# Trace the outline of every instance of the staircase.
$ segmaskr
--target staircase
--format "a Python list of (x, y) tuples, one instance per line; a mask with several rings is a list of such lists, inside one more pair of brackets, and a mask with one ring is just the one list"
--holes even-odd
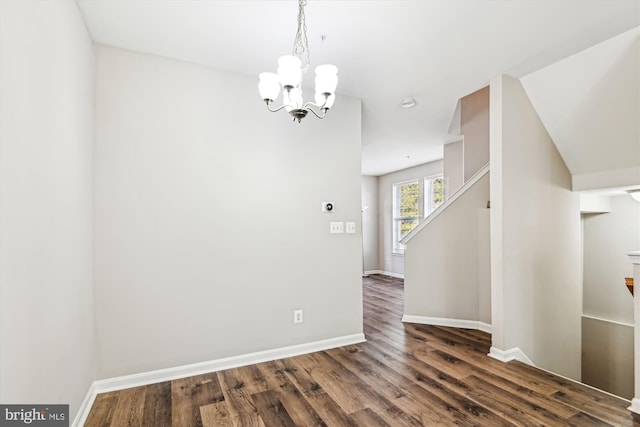
[(407, 322), (477, 329), (491, 333), (491, 302), (489, 210), (487, 204), (489, 197), (489, 165), (487, 164), (456, 192), (440, 207), (401, 241), (405, 244), (405, 308), (403, 321)]

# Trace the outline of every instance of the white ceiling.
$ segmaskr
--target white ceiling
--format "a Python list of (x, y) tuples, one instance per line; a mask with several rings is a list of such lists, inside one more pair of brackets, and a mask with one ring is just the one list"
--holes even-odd
[[(441, 158), (444, 144), (456, 139), (447, 133), (458, 98), (487, 85), (490, 79), (501, 73), (520, 78), (569, 56), (640, 25), (640, 0), (443, 0), (385, 1), (309, 0), (306, 11), (312, 66), (331, 62), (339, 67), (338, 104), (340, 93), (362, 98), (362, 174), (378, 175)], [(257, 73), (277, 70), (276, 58), (290, 52), (296, 29), (297, 1), (127, 0), (77, 0), (94, 42), (179, 59), (256, 77), (256, 98), (246, 102), (261, 102), (257, 92)], [(418, 106), (409, 110), (401, 109), (400, 104), (405, 97), (415, 97)], [(312, 76), (306, 76), (306, 85), (312, 85)]]
[(631, 169), (633, 182), (640, 185), (640, 26), (528, 75), (521, 79), (523, 86), (574, 177), (574, 190), (576, 176), (595, 175), (602, 181), (604, 172), (610, 179), (609, 185), (631, 184), (627, 181), (614, 179), (617, 170), (622, 177)]

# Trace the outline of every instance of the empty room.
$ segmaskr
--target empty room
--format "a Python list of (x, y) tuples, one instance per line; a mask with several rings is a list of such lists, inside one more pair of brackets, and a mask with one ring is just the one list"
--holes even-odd
[(640, 421), (640, 295), (633, 292), (640, 277), (640, 0), (0, 0), (0, 425), (81, 426), (261, 426), (638, 425)]

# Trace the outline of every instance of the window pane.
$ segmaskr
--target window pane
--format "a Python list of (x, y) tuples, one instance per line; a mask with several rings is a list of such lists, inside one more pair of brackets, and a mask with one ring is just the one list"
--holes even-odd
[(437, 178), (432, 180), (432, 192), (433, 210), (437, 209), (444, 201), (444, 178)]
[(417, 218), (419, 214), (419, 204), (420, 198), (419, 189), (419, 185), (416, 181), (415, 183), (407, 184), (400, 186), (400, 218), (406, 218), (408, 217), (413, 218)]
[(405, 246), (398, 243), (417, 226), (419, 222), (420, 210), (421, 204), (423, 200), (420, 193), (420, 186), (419, 182), (410, 182), (412, 183), (398, 184), (394, 185), (394, 204), (393, 208), (394, 212), (394, 222), (393, 226), (394, 244), (394, 252), (403, 252)]
[(418, 224), (418, 217), (410, 218), (407, 217), (399, 220), (399, 227), (400, 231), (398, 240), (401, 240), (413, 230)]
[(444, 199), (445, 195), (444, 190), (444, 179), (441, 177), (437, 178), (425, 178), (425, 217), (431, 214), (439, 207), (444, 203)]

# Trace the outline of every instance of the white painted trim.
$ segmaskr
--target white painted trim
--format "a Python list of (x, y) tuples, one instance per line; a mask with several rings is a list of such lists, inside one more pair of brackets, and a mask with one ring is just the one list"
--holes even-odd
[(404, 279), (404, 274), (396, 273), (385, 271), (384, 270), (381, 274), (395, 278)]
[(486, 323), (481, 321), (478, 321), (478, 329), (483, 332), (490, 334), (492, 334), (493, 329), (491, 324)]
[(488, 163), (475, 174), (466, 182), (438, 208), (434, 212), (428, 216), (419, 224), (406, 236), (402, 239), (400, 243), (405, 244), (408, 242), (431, 222), (440, 215), (463, 194), (476, 183), (486, 174), (490, 171), (490, 163)]
[(358, 343), (366, 341), (363, 333), (281, 348), (263, 351), (209, 361), (129, 375), (96, 381), (96, 388), (98, 393), (145, 385), (217, 371), (286, 358)]
[(634, 326), (633, 324), (611, 320), (583, 314), (582, 317), (585, 318), (598, 321), (603, 322), (609, 323), (617, 325), (622, 326), (633, 328)]
[(365, 337), (363, 333), (350, 335), (281, 348), (257, 352), (198, 363), (151, 371), (94, 381), (89, 390), (73, 423), (73, 427), (79, 427), (83, 425), (87, 418), (97, 394), (140, 386), (218, 371), (265, 362), (316, 352), (334, 348), (365, 342)]
[(381, 275), (385, 273), (381, 270), (369, 270), (364, 272), (366, 276), (367, 275), (377, 275), (375, 274)]
[(71, 425), (73, 427), (80, 427), (84, 425), (86, 421), (88, 416), (96, 397), (97, 393), (94, 381), (91, 385)]
[(631, 404), (627, 409), (635, 413), (640, 414), (640, 398), (635, 398), (635, 397), (631, 400)]
[(637, 264), (640, 265), (640, 251), (635, 251), (627, 253), (627, 254), (633, 264)]
[(492, 325), (479, 321), (444, 318), (422, 316), (408, 315), (404, 314), (401, 322), (410, 323), (414, 323), (449, 327), (479, 330), (490, 334), (492, 330)]
[(364, 275), (375, 275), (375, 274), (388, 276), (396, 278), (404, 279), (404, 274), (395, 273), (381, 270), (369, 270), (364, 272)]
[(522, 362), (531, 366), (535, 367), (535, 364), (528, 357), (520, 348), (516, 347), (506, 350), (501, 350), (497, 348), (492, 346), (488, 355), (493, 358), (503, 362), (508, 362), (514, 360), (518, 360)]

